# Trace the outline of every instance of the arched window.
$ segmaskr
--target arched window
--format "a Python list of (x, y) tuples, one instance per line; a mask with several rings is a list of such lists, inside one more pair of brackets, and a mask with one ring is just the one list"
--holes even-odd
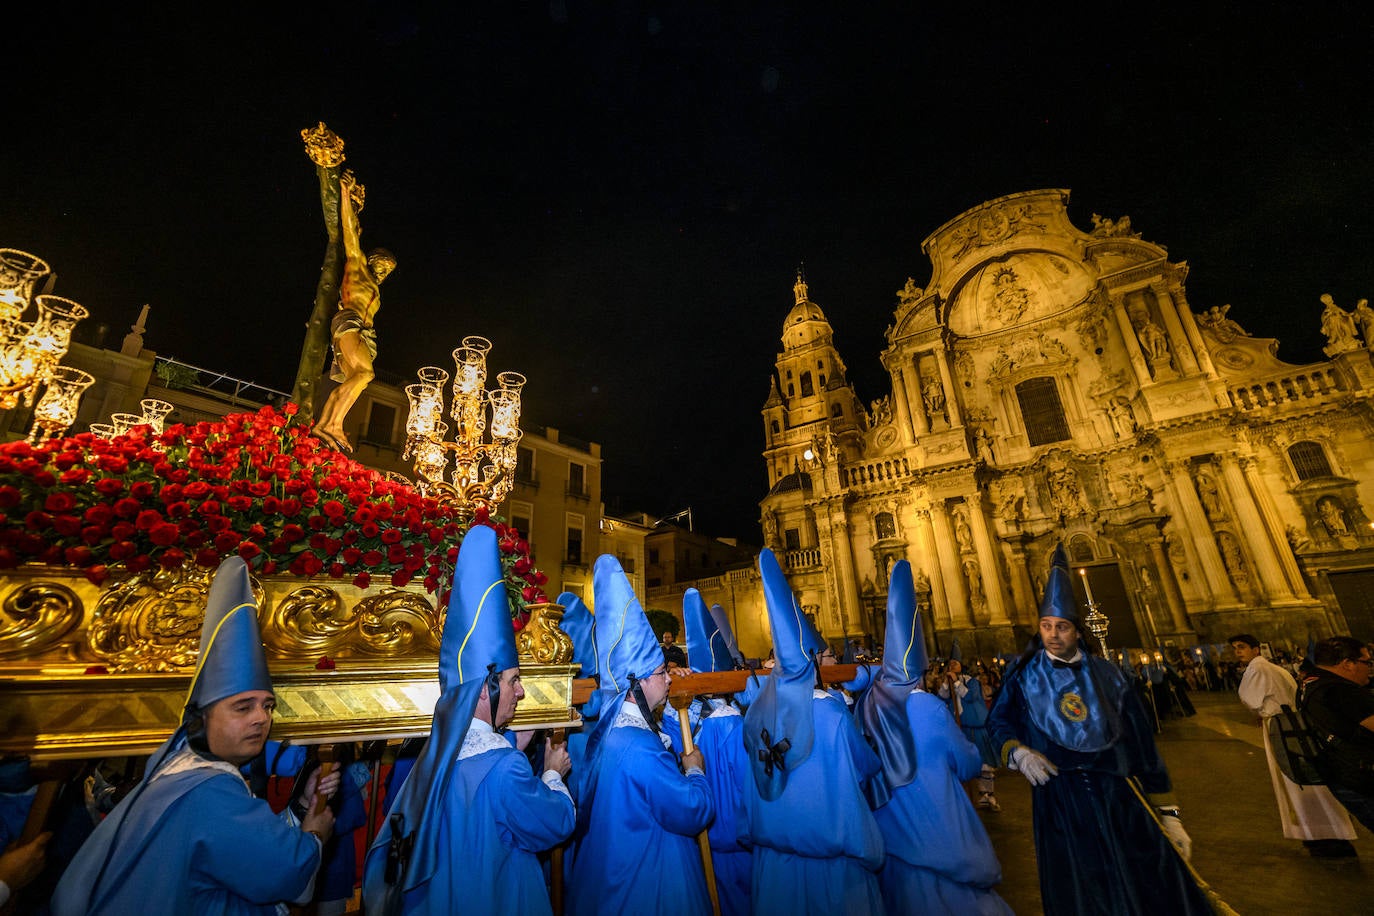
[(1070, 436), (1066, 419), (1054, 379), (1050, 377), (1040, 377), (1025, 380), (1015, 387), (1023, 422), (1027, 432), (1029, 444), (1033, 446), (1068, 440)]
[(801, 397), (809, 397), (814, 395), (814, 390), (812, 376), (809, 371), (805, 371), (800, 375)]
[(832, 418), (843, 418), (844, 414), (842, 403), (837, 402), (832, 404), (830, 413)]
[(1087, 537), (1079, 536), (1071, 539), (1069, 547), (1069, 551), (1074, 562), (1084, 563), (1094, 560), (1094, 549), (1091, 542)]
[(771, 432), (776, 435), (780, 432), (780, 424), (776, 419), (771, 422)]
[(1331, 466), (1322, 445), (1315, 441), (1302, 441), (1291, 446), (1287, 451), (1299, 480), (1307, 480), (1317, 478), (1334, 476)]
[(891, 513), (883, 512), (877, 514), (874, 518), (875, 529), (876, 535), (879, 540), (896, 537), (895, 521)]

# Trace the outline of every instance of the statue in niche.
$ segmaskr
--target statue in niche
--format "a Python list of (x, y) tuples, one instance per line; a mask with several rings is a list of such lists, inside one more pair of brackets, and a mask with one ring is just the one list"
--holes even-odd
[(998, 517), (1007, 522), (1014, 522), (1020, 520), (1021, 506), (1025, 495), (1018, 487), (1007, 481), (999, 481), (994, 484), (993, 491), (993, 498), (996, 503), (996, 513)]
[(976, 603), (982, 604), (985, 595), (980, 566), (975, 557), (965, 557), (962, 563), (962, 569), (967, 580), (971, 599)]
[(991, 439), (987, 429), (984, 425), (980, 424), (974, 427), (974, 432), (976, 451), (979, 458), (989, 464), (995, 463)]
[(1214, 477), (1207, 470), (1199, 470), (1195, 479), (1197, 491), (1207, 517), (1213, 521), (1226, 518), (1225, 510), (1223, 505), (1219, 488)]
[(778, 534), (778, 520), (776, 511), (770, 508), (764, 508), (762, 518), (762, 524), (765, 546), (773, 547), (777, 542)]
[(1369, 349), (1371, 342), (1371, 334), (1374, 330), (1374, 308), (1370, 307), (1367, 299), (1360, 299), (1357, 303), (1352, 317), (1354, 322), (1358, 327), (1365, 346)]
[(1316, 505), (1323, 524), (1333, 537), (1344, 537), (1352, 535), (1347, 515), (1339, 500), (1328, 496), (1319, 500)]
[(1292, 550), (1295, 554), (1309, 549), (1313, 546), (1311, 539), (1293, 524), (1288, 524), (1285, 531), (1287, 540)]
[(1328, 341), (1328, 345), (1324, 348), (1324, 352), (1330, 356), (1356, 349), (1359, 345), (1356, 339), (1356, 326), (1353, 316), (1337, 305), (1329, 293), (1323, 293), (1319, 300), (1325, 305), (1321, 317), (1321, 331)]
[(1047, 477), (1052, 503), (1056, 510), (1063, 516), (1070, 517), (1086, 514), (1088, 510), (1077, 474), (1072, 468), (1062, 467), (1048, 471)]
[(1166, 335), (1158, 325), (1142, 310), (1131, 316), (1136, 319), (1135, 328), (1142, 350), (1150, 361), (1154, 362), (1168, 359), (1168, 344)]
[(945, 413), (946, 396), (939, 378), (933, 375), (923, 381), (921, 390), (924, 403), (928, 416), (932, 422), (938, 417), (943, 418)]
[(1241, 336), (1252, 336), (1235, 321), (1226, 316), (1232, 305), (1226, 304), (1219, 307), (1214, 305), (1207, 311), (1195, 317), (1198, 325), (1212, 333), (1220, 342), (1228, 343)]
[(1225, 567), (1234, 582), (1238, 585), (1243, 585), (1249, 581), (1248, 567), (1238, 541), (1228, 532), (1223, 531), (1217, 534), (1217, 544)]
[(973, 534), (970, 525), (964, 512), (957, 509), (954, 513), (954, 523), (955, 535), (962, 551), (973, 551)]
[(967, 386), (974, 380), (974, 363), (971, 354), (967, 351), (962, 351), (956, 354), (954, 362), (954, 368), (956, 376)]
[(908, 277), (903, 288), (896, 293), (899, 308), (907, 308), (912, 306), (924, 295), (924, 291), (917, 285), (912, 277)]
[(1129, 401), (1126, 397), (1118, 395), (1108, 401), (1107, 410), (1116, 438), (1123, 439), (1131, 437), (1137, 431), (1137, 425)]
[(918, 595), (921, 594), (929, 595), (932, 591), (930, 578), (923, 569), (917, 571), (915, 578), (915, 590)]

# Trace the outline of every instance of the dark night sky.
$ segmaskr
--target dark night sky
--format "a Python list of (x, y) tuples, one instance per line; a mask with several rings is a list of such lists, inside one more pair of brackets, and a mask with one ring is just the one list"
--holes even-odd
[(422, 364), (450, 365), (449, 351), (468, 333), (493, 339), (492, 371), (513, 367), (529, 375), (525, 419), (603, 443), (610, 508), (668, 513), (692, 504), (699, 530), (757, 540), (757, 500), (765, 495), (760, 410), (800, 260), (865, 402), (886, 392), (881, 336), (904, 278), (930, 276), (919, 242), (952, 216), (995, 196), (1044, 187), (1072, 188), (1071, 217), (1087, 228), (1090, 213), (1131, 216), (1134, 228), (1191, 265), (1189, 297), (1196, 310), (1228, 302), (1247, 331), (1284, 340), (1279, 356), (1294, 363), (1321, 359), (1317, 295), (1329, 290), (1344, 307), (1374, 292), (1374, 168), (1370, 17), (1360, 4), (1217, 4), (1213, 11), (1092, 5), (1093, 25), (1059, 5), (1051, 15), (987, 4), (613, 3), (454, 3), (446, 13), (399, 2), (214, 19), (186, 8), (29, 20), (30, 51), (9, 54), (0, 158), (0, 244), (43, 255), (60, 275), (56, 291), (86, 304), (116, 343), (146, 301), (153, 306), (146, 343), (161, 354), (289, 390), (325, 242), (313, 172), (297, 133), (322, 119), (346, 139), (350, 165), (368, 188), (364, 244), (388, 246), (400, 257), (378, 318), (381, 369), (408, 377)]

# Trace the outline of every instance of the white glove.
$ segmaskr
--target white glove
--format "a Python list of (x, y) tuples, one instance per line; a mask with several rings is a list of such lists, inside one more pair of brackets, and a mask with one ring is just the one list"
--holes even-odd
[(1159, 816), (1164, 834), (1175, 847), (1185, 862), (1190, 860), (1191, 854), (1191, 840), (1178, 817), (1170, 816)]
[(1041, 786), (1047, 783), (1051, 777), (1057, 775), (1058, 771), (1056, 766), (1044, 755), (1026, 746), (1019, 746), (1012, 751), (1009, 760), (1010, 767), (1022, 773), (1033, 786)]

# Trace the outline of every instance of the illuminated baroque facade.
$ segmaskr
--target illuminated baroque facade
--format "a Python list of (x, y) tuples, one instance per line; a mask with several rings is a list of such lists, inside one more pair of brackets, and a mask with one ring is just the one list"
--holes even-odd
[(1294, 367), (1276, 359), (1277, 340), (1250, 336), (1218, 306), (1194, 314), (1185, 294), (1186, 267), (1121, 221), (1100, 219), (1086, 232), (1068, 221), (1066, 190), (1041, 190), (999, 198), (956, 217), (923, 241), (932, 276), (901, 289), (881, 360), (891, 379), (891, 392), (865, 407), (850, 384), (826, 317), (799, 277), (763, 415), (768, 493), (761, 503), (764, 542), (778, 551), (801, 603), (829, 637), (881, 635), (889, 567), (899, 558), (911, 561), (937, 652), (959, 637), (963, 653), (1005, 651), (1022, 645), (1034, 626), (1049, 554), (1061, 540), (1112, 624), (1108, 642), (1115, 647), (1217, 643), (1238, 629), (1293, 645), (1335, 631), (1374, 639), (1374, 531), (1364, 503), (1374, 498), (1374, 367), (1367, 347), (1345, 332), (1330, 335), (1329, 362)]

